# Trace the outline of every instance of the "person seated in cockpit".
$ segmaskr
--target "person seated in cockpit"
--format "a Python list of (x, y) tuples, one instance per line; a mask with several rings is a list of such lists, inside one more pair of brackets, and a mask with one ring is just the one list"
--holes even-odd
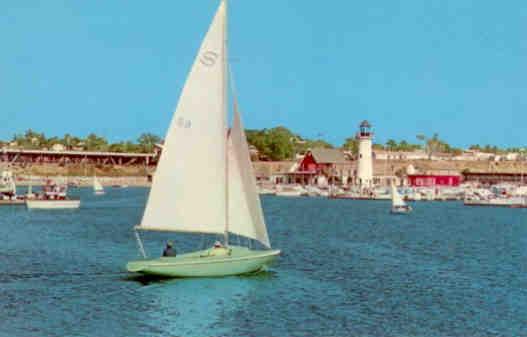
[(170, 241), (168, 241), (164, 250), (163, 251), (163, 256), (166, 257), (174, 257), (177, 255), (176, 250), (173, 246), (173, 243)]

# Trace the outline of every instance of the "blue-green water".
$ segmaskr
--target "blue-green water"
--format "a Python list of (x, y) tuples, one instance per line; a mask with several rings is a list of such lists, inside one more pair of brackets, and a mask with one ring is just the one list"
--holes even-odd
[[(185, 279), (146, 283), (128, 277), (123, 268), (127, 261), (138, 256), (131, 227), (140, 220), (147, 193), (146, 189), (108, 189), (106, 196), (93, 196), (90, 189), (74, 190), (83, 200), (79, 211), (27, 212), (24, 207), (1, 207), (0, 213), (0, 336), (369, 336), (527, 336), (527, 209), (470, 208), (456, 202), (414, 204), (415, 212), (408, 216), (391, 216), (388, 203), (310, 198), (263, 197), (263, 203), (272, 245), (284, 251), (272, 271), (255, 276), (212, 279)], [(199, 245), (200, 237), (144, 233), (146, 248), (153, 256), (160, 253), (167, 238), (174, 239), (181, 250)]]

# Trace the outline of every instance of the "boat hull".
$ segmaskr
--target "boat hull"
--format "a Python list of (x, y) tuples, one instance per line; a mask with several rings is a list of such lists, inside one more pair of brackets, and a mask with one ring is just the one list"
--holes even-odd
[(0, 206), (11, 206), (13, 205), (22, 206), (25, 204), (25, 200), (21, 199), (9, 200), (4, 200), (0, 199)]
[(266, 269), (275, 259), (280, 254), (280, 250), (251, 250), (245, 247), (231, 246), (229, 248), (231, 253), (218, 256), (210, 255), (211, 250), (205, 250), (181, 255), (174, 257), (161, 257), (157, 259), (142, 260), (132, 261), (127, 264), (127, 270), (130, 272), (166, 277), (217, 277), (239, 275), (251, 273)]
[(278, 191), (274, 194), (277, 196), (286, 197), (298, 197), (302, 196), (302, 192), (298, 191)]
[(407, 205), (403, 205), (397, 206), (392, 205), (391, 212), (393, 214), (410, 214), (412, 211), (413, 210), (411, 206)]
[(78, 209), (80, 206), (80, 200), (76, 199), (68, 199), (64, 200), (26, 200), (26, 207), (29, 209)]

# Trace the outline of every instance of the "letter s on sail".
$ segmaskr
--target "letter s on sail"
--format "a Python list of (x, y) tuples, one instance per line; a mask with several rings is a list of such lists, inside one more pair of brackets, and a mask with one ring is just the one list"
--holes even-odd
[(219, 56), (219, 54), (213, 51), (207, 51), (203, 53), (200, 58), (200, 62), (205, 66), (209, 67), (214, 65), (215, 64), (217, 59)]

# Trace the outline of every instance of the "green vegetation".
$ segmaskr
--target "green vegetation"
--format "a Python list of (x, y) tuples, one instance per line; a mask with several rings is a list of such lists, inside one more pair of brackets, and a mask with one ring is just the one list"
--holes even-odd
[[(150, 153), (154, 151), (154, 145), (161, 142), (161, 138), (151, 133), (144, 133), (135, 141), (122, 141), (114, 143), (110, 143), (104, 138), (93, 133), (84, 138), (73, 136), (67, 133), (62, 137), (52, 137), (48, 138), (43, 134), (29, 129), (23, 134), (16, 134), (11, 141), (0, 141), (0, 147), (13, 143), (18, 147), (28, 149), (50, 149), (56, 144), (61, 144), (68, 150), (102, 151), (140, 153)], [(310, 148), (333, 148), (333, 145), (322, 139), (310, 139), (304, 138), (283, 126), (279, 126), (271, 129), (253, 130), (246, 130), (248, 143), (258, 149), (260, 160), (293, 160), (297, 154), (303, 154)], [(461, 154), (462, 150), (450, 145), (435, 133), (430, 137), (421, 134), (416, 137), (422, 144), (412, 144), (405, 140), (397, 141), (391, 138), (384, 144), (373, 144), (373, 150), (403, 151), (408, 152), (424, 149), (430, 159), (434, 154), (441, 153)], [(482, 146), (473, 144), (469, 149), (498, 154), (514, 152), (527, 156), (527, 148), (501, 148), (489, 145)], [(358, 153), (358, 141), (352, 136), (347, 138), (340, 148), (354, 154)]]
[(246, 130), (247, 142), (257, 148), (262, 159), (275, 160), (287, 160), (294, 159), (295, 154), (304, 153), (310, 148), (322, 147), (327, 148), (334, 148), (331, 144), (321, 139), (310, 140), (308, 139), (303, 139), (300, 135), (295, 134), (285, 127), (280, 126), (271, 129), (255, 130)]
[(10, 142), (4, 141), (0, 141), (0, 146), (5, 146), (11, 143), (17, 147), (25, 149), (51, 149), (54, 145), (59, 144), (63, 145), (66, 150), (104, 151), (117, 152), (148, 153), (153, 152), (155, 144), (160, 142), (162, 138), (150, 133), (144, 133), (138, 138), (136, 143), (129, 141), (123, 141), (115, 143), (109, 143), (106, 138), (97, 135), (93, 133), (89, 134), (86, 138), (82, 138), (66, 134), (61, 138), (55, 136), (47, 138), (43, 133), (39, 133), (29, 129), (23, 134), (16, 134)]
[(451, 146), (446, 142), (440, 139), (438, 134), (434, 132), (434, 135), (430, 138), (424, 135), (420, 134), (415, 137), (424, 143), (425, 152), (426, 152), (430, 159), (434, 154), (439, 153), (449, 153), (457, 155), (462, 153), (462, 150)]
[(477, 145), (472, 145), (468, 148), (471, 150), (476, 150), (482, 152), (492, 153), (497, 154), (505, 154), (510, 152), (514, 152), (524, 154), (527, 152), (527, 148), (515, 147), (513, 147), (501, 149), (496, 146), (492, 146), (487, 144), (487, 145), (483, 146)]

